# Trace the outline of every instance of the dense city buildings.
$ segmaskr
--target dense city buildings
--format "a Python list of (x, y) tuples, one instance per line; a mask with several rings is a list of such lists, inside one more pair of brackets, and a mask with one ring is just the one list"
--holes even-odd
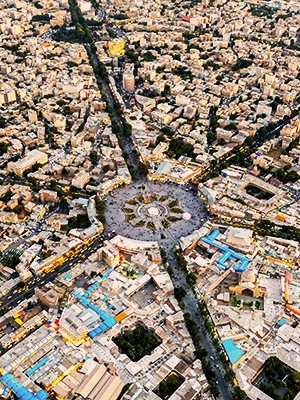
[(183, 1), (5, 0), (0, 5), (0, 399), (179, 400), (219, 399), (226, 400), (296, 400), (300, 398), (300, 94), (300, 3), (295, 0), (195, 0)]

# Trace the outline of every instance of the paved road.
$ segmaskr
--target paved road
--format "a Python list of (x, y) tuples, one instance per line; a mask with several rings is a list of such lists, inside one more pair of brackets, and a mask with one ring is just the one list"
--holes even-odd
[[(217, 353), (204, 326), (203, 320), (198, 311), (198, 301), (194, 294), (186, 283), (184, 273), (178, 267), (173, 247), (177, 244), (178, 236), (169, 231), (169, 240), (165, 242), (164, 247), (167, 253), (170, 264), (175, 272), (174, 281), (174, 285), (184, 287), (187, 293), (185, 301), (186, 305), (186, 309), (191, 315), (194, 320), (198, 325), (202, 338), (202, 343), (208, 353), (208, 357), (212, 357), (217, 361), (211, 365), (215, 371), (222, 400), (227, 400), (232, 398), (230, 389), (224, 378), (224, 374), (216, 365), (222, 366)], [(124, 134), (123, 123), (124, 122), (115, 108), (113, 98), (109, 87), (99, 74), (96, 76), (99, 87), (103, 89), (112, 108), (115, 119), (120, 127), (124, 148), (128, 153), (131, 164), (135, 170), (136, 180), (141, 183), (145, 183), (146, 189), (148, 184), (145, 178), (140, 172), (138, 168), (138, 156), (135, 151), (131, 139)], [(85, 249), (72, 260), (68, 260), (54, 271), (45, 276), (42, 281), (46, 283), (55, 279), (58, 274), (66, 272), (76, 263), (82, 261), (91, 254), (93, 250), (101, 246), (102, 242), (97, 238), (93, 244)], [(25, 293), (14, 295), (12, 299), (8, 299), (9, 294), (3, 298), (3, 305), (11, 308), (17, 305), (24, 295), (28, 295), (34, 293), (34, 288), (42, 284), (36, 279), (34, 283), (30, 285), (28, 291)], [(88, 45), (92, 61), (99, 66), (99, 61), (97, 56)], [(197, 227), (193, 221), (191, 228), (191, 232)], [(188, 232), (184, 232), (185, 236)], [(128, 235), (130, 238), (130, 231)]]
[[(123, 126), (124, 120), (123, 118), (122, 120), (119, 114), (115, 108), (113, 97), (110, 89), (106, 81), (102, 78), (100, 74), (96, 74), (97, 82), (100, 90), (103, 89), (107, 98), (109, 104), (113, 110), (114, 117), (120, 128), (123, 144), (123, 148), (128, 154), (131, 165), (134, 167), (135, 173), (135, 179), (139, 181), (145, 181), (145, 176), (140, 173), (138, 166), (139, 157), (137, 153), (134, 151), (134, 147), (131, 138), (124, 134), (124, 130)], [(91, 55), (91, 61), (97, 66), (101, 64), (96, 53), (94, 52), (91, 47), (87, 45), (88, 48)]]
[[(34, 289), (39, 286), (41, 286), (42, 281), (44, 286), (44, 284), (54, 280), (59, 274), (64, 273), (70, 270), (73, 265), (84, 261), (88, 257), (97, 249), (102, 246), (103, 242), (98, 236), (91, 245), (87, 247), (83, 250), (71, 260), (68, 260), (60, 266), (56, 268), (53, 272), (51, 272), (44, 277), (36, 277), (33, 283), (28, 286), (28, 291), (15, 294), (11, 292), (6, 295), (1, 299), (3, 303), (1, 307), (7, 307), (10, 309), (14, 307), (24, 299), (24, 298), (34, 294)], [(9, 299), (10, 295), (13, 297)]]
[[(207, 219), (207, 211), (202, 201), (197, 194), (197, 186), (191, 184), (183, 186), (179, 186), (173, 183), (156, 183), (147, 181), (142, 183), (138, 182), (134, 182), (126, 187), (117, 189), (111, 194), (107, 196), (105, 213), (106, 219), (105, 231), (108, 233), (117, 233), (134, 239), (156, 241), (165, 248), (169, 246), (173, 248), (180, 238), (186, 236), (195, 230), (200, 228)], [(167, 208), (169, 203), (174, 199), (178, 200), (178, 207), (183, 211), (191, 214), (191, 220), (180, 220), (176, 222), (172, 222), (168, 228), (162, 228), (154, 230), (143, 227), (134, 227), (131, 223), (126, 221), (124, 213), (122, 209), (126, 201), (137, 198), (142, 193), (149, 198), (151, 193), (161, 196), (167, 195), (170, 198), (164, 203)], [(143, 220), (150, 221), (151, 217), (142, 217)], [(126, 207), (130, 207), (127, 202)]]
[(185, 300), (185, 311), (190, 313), (193, 320), (197, 323), (201, 337), (202, 345), (207, 351), (209, 360), (216, 375), (216, 385), (220, 392), (220, 398), (227, 400), (232, 398), (231, 386), (227, 382), (224, 377), (226, 372), (224, 369), (218, 353), (213, 344), (210, 335), (204, 325), (203, 319), (198, 309), (198, 300), (197, 298), (186, 282), (184, 272), (178, 267), (176, 257), (174, 252), (174, 248), (166, 248), (166, 250), (170, 266), (173, 268), (174, 272), (173, 282), (175, 286), (180, 286), (184, 288), (187, 293)]

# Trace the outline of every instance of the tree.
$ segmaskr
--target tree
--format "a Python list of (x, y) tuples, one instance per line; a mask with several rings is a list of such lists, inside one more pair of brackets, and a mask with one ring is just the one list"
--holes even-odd
[(290, 389), (294, 391), (292, 392), (298, 393), (300, 390), (300, 372), (296, 371), (292, 371), (289, 376), (287, 380), (287, 384), (289, 388)]
[(104, 165), (102, 169), (103, 174), (104, 173), (107, 173), (110, 169), (109, 165)]
[(230, 370), (226, 371), (225, 376), (225, 380), (228, 382), (232, 382), (235, 378), (235, 374), (233, 370), (232, 369), (228, 369)]
[(140, 171), (143, 175), (146, 175), (148, 173), (148, 169), (146, 164), (141, 161), (138, 162), (138, 167)]
[(60, 200), (59, 204), (61, 208), (65, 208), (68, 207), (68, 199), (67, 201), (66, 197), (62, 197)]
[(2, 117), (0, 117), (0, 128), (2, 128), (2, 129), (6, 127), (6, 122), (4, 118)]
[(192, 288), (196, 285), (197, 281), (197, 277), (194, 273), (190, 272), (186, 275), (186, 280), (188, 285)]
[(75, 193), (79, 190), (78, 189), (77, 187), (72, 185), (71, 187), (70, 185), (70, 190), (69, 188), (70, 193)]
[(178, 302), (182, 302), (185, 297), (187, 293), (183, 287), (175, 287), (174, 290), (174, 295), (176, 299)]
[(246, 400), (247, 396), (246, 392), (241, 389), (238, 387), (236, 387), (232, 395), (233, 399), (234, 400)]
[(132, 133), (132, 127), (129, 123), (125, 122), (123, 125), (124, 133), (126, 136), (130, 137)]
[(216, 398), (218, 397), (220, 393), (219, 389), (215, 386), (214, 385), (210, 387), (210, 391), (212, 395)]
[(9, 190), (2, 196), (1, 200), (5, 203), (8, 203), (11, 199), (13, 195), (12, 191), (10, 190)]
[(96, 165), (97, 164), (99, 160), (99, 156), (97, 152), (95, 151), (91, 151), (89, 155), (90, 160), (93, 165)]
[(19, 264), (20, 260), (18, 256), (14, 254), (15, 255), (10, 255), (5, 257), (2, 261), (2, 264), (6, 267), (13, 269)]
[[(8, 144), (4, 142), (0, 142), (0, 156), (1, 156), (6, 153), (7, 153), (8, 148)], [(1, 118), (0, 120), (0, 129), (1, 127)]]

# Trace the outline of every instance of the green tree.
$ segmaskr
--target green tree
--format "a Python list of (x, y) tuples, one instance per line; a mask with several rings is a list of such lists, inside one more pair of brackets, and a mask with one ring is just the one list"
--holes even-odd
[(176, 299), (178, 302), (182, 302), (185, 297), (187, 293), (183, 287), (175, 287), (174, 290), (174, 295)]
[(225, 380), (228, 382), (232, 382), (235, 378), (235, 374), (233, 370), (232, 369), (228, 369), (230, 370), (226, 371), (225, 376)]
[(97, 152), (95, 151), (91, 151), (89, 155), (90, 160), (93, 165), (96, 165), (97, 164), (99, 160), (99, 156)]
[(234, 390), (234, 391), (232, 395), (233, 400), (246, 400), (247, 396), (246, 392), (241, 389), (238, 387), (237, 386)]
[(138, 167), (140, 171), (143, 175), (146, 175), (148, 172), (148, 168), (146, 164), (141, 161), (138, 162)]
[(60, 207), (62, 208), (66, 208), (68, 205), (68, 201), (66, 197), (61, 197), (61, 198), (59, 202)]

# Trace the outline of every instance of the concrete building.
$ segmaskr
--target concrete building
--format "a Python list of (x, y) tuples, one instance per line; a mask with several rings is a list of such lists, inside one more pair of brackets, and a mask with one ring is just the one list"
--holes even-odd
[(45, 190), (43, 189), (39, 191), (40, 199), (43, 202), (56, 202), (58, 198), (57, 192), (49, 190)]
[(103, 260), (104, 262), (112, 268), (115, 268), (119, 263), (119, 256), (120, 256), (118, 248), (110, 243), (111, 242), (106, 241), (104, 247), (100, 248), (97, 254), (99, 260)]
[(135, 88), (135, 78), (133, 74), (128, 73), (124, 73), (123, 76), (123, 87), (125, 91), (130, 92), (134, 92)]
[(0, 82), (0, 105), (2, 105), (14, 102), (15, 100), (16, 102), (16, 93), (14, 89), (9, 85), (3, 82)]
[(89, 173), (84, 171), (80, 171), (72, 180), (72, 185), (81, 189), (86, 185), (90, 178), (90, 174)]
[(8, 171), (12, 171), (18, 175), (21, 176), (26, 170), (30, 169), (33, 165), (38, 164), (44, 164), (48, 162), (48, 155), (38, 150), (35, 149), (29, 152), (28, 152), (26, 156), (18, 161), (14, 162), (9, 162), (7, 166)]

